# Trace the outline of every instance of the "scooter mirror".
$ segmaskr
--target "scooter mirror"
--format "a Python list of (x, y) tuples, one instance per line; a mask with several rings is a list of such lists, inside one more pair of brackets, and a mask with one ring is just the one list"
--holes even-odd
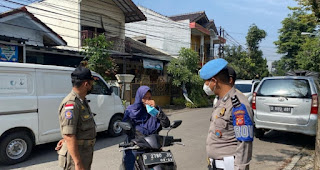
[(118, 126), (119, 126), (124, 130), (128, 131), (131, 130), (132, 126), (130, 123), (126, 122), (118, 122)]
[(181, 125), (182, 121), (183, 120), (175, 120), (175, 122), (174, 120), (170, 126), (172, 128), (176, 128)]

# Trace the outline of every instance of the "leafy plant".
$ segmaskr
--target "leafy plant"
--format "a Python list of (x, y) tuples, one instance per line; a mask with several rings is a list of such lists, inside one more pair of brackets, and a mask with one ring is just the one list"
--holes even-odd
[(179, 106), (184, 106), (186, 102), (184, 98), (180, 97), (178, 98), (173, 98), (173, 101), (172, 101), (174, 105)]
[[(199, 68), (200, 68), (199, 64), (200, 60), (197, 53), (191, 49), (183, 48), (182, 48), (179, 53), (179, 57), (175, 59), (171, 60), (168, 66), (168, 73), (172, 75), (173, 79), (172, 84), (178, 87), (182, 87), (183, 83), (184, 84), (187, 90), (188, 94), (188, 96), (194, 103), (186, 104), (187, 107), (198, 107), (197, 104), (201, 103), (202, 98), (206, 99), (206, 95), (204, 93), (202, 89), (203, 81), (198, 74)], [(202, 103), (201, 106), (203, 105)]]
[(105, 35), (101, 34), (101, 35), (94, 37), (96, 38), (86, 39), (85, 41), (85, 45), (83, 48), (83, 53), (85, 56), (85, 60), (87, 60), (86, 64), (89, 69), (94, 71), (100, 74), (105, 80), (109, 79), (108, 76), (109, 75), (113, 73), (117, 70), (117, 66), (114, 60), (110, 57), (108, 49), (109, 50), (110, 50), (113, 44), (111, 41), (107, 41)]

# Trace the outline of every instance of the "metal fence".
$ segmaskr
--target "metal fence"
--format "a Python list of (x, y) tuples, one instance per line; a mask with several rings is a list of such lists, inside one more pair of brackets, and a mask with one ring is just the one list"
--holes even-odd
[(182, 90), (179, 88), (172, 85), (168, 83), (152, 83), (148, 84), (132, 83), (131, 86), (131, 97), (134, 98), (139, 87), (144, 85), (149, 86), (152, 92), (152, 96), (166, 96), (177, 97), (181, 95), (182, 94)]

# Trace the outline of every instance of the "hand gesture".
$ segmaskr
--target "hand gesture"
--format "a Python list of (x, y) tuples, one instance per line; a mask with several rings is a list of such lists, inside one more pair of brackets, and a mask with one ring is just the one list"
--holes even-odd
[(149, 105), (153, 107), (157, 106), (156, 105), (155, 101), (153, 100), (146, 100), (144, 104)]
[(56, 152), (57, 151), (61, 149), (64, 142), (64, 139), (61, 139), (57, 144), (55, 148)]

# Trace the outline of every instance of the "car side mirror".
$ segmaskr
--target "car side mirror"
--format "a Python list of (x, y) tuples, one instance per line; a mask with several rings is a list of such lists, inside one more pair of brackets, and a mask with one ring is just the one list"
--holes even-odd
[(170, 126), (170, 128), (176, 128), (181, 125), (182, 121), (183, 120), (175, 120), (175, 122), (174, 120)]
[(106, 93), (106, 95), (111, 95), (113, 91), (111, 88), (109, 88)]

